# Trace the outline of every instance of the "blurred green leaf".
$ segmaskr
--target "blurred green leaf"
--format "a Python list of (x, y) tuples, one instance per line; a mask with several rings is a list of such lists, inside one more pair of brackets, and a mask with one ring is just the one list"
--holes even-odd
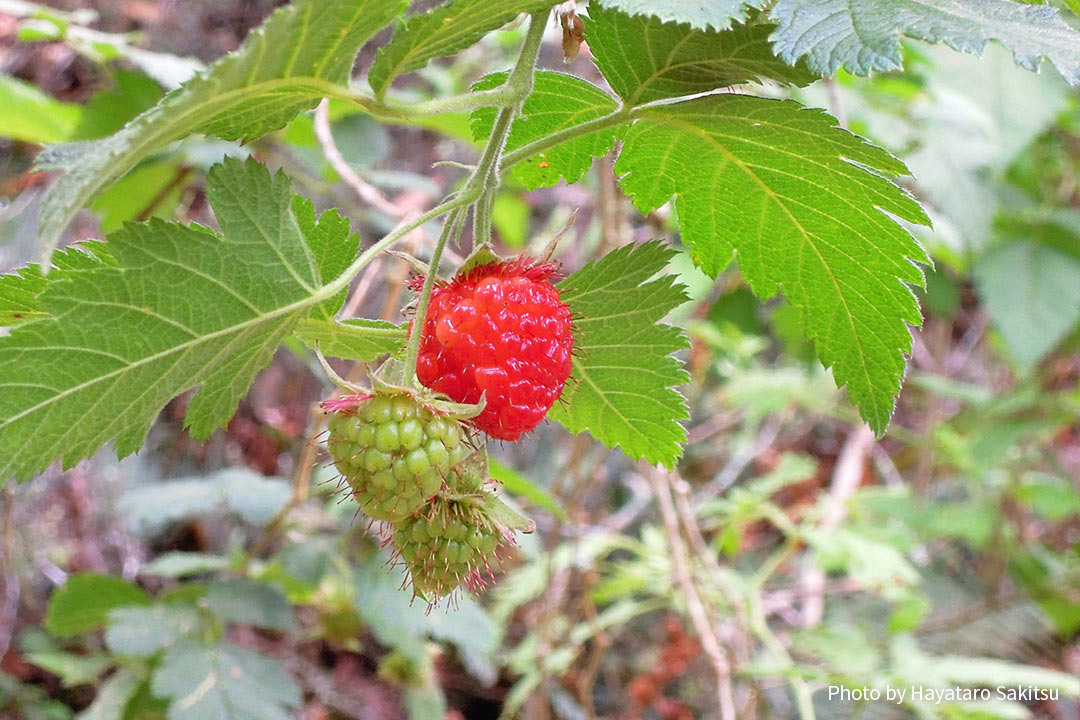
[(1059, 343), (1066, 334), (1075, 328), (1080, 317), (1080, 260), (1052, 248), (1027, 242), (1015, 242), (996, 248), (978, 260), (974, 272), (979, 293), (995, 325), (1000, 332), (1012, 356), (1021, 368), (1030, 369)]
[(174, 604), (159, 604), (149, 607), (122, 607), (110, 611), (105, 636), (106, 644), (113, 653), (132, 656), (148, 656), (172, 645), (183, 638), (194, 634), (203, 627), (198, 612), (194, 607)]
[(59, 678), (64, 687), (73, 687), (86, 684), (95, 683), (102, 672), (112, 664), (109, 658), (103, 655), (77, 655), (73, 653), (61, 651), (42, 651), (26, 653), (24, 657), (30, 663), (51, 673)]
[(527, 201), (516, 194), (502, 192), (496, 197), (492, 210), (492, 221), (500, 239), (510, 248), (520, 249), (527, 243), (531, 208)]
[(70, 139), (79, 123), (83, 110), (80, 106), (55, 100), (29, 83), (7, 75), (0, 74), (0, 117), (0, 137), (31, 143), (55, 143)]
[(151, 603), (149, 595), (133, 584), (119, 577), (99, 575), (91, 573), (80, 573), (69, 576), (64, 586), (54, 592), (51, 598), (44, 622), (45, 629), (58, 637), (69, 637), (99, 629), (104, 626), (109, 612), (115, 608), (130, 606), (145, 606)]
[(209, 610), (226, 622), (240, 623), (283, 632), (295, 631), (296, 623), (292, 608), (282, 591), (271, 585), (243, 578), (237, 578), (214, 582), (209, 587), (206, 597), (206, 604)]
[(508, 492), (526, 499), (547, 510), (560, 519), (566, 521), (568, 517), (559, 502), (544, 489), (524, 475), (496, 460), (490, 460), (489, 469), (492, 478), (501, 483)]
[(172, 551), (161, 554), (140, 568), (140, 575), (153, 575), (172, 578), (182, 578), (187, 576), (214, 572), (225, 569), (231, 565), (228, 558), (204, 553), (192, 552)]
[(152, 678), (152, 687), (155, 695), (170, 698), (169, 720), (289, 720), (292, 711), (301, 701), (300, 691), (293, 679), (281, 667), (277, 661), (248, 649), (226, 643), (214, 647), (187, 641), (167, 650)]

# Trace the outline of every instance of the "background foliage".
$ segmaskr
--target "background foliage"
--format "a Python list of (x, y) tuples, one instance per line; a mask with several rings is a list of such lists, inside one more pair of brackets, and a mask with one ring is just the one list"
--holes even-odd
[[(58, 3), (52, 8), (0, 1), (0, 268), (0, 346), (0, 475), (37, 479), (5, 486), (0, 526), (0, 715), (18, 718), (717, 717), (729, 690), (742, 718), (1074, 718), (1080, 711), (1080, 427), (1080, 49), (1074, 5), (999, 0), (850, 2), (591, 2), (580, 56), (566, 63), (552, 23), (533, 85), (506, 143), (505, 176), (490, 215), (501, 250), (539, 254), (554, 238), (583, 343), (566, 397), (548, 423), (521, 443), (493, 448), (493, 475), (538, 524), (489, 592), (428, 613), (405, 591), (378, 538), (340, 497), (318, 442), (322, 419), (313, 404), (332, 391), (310, 349), (317, 342), (340, 374), (359, 379), (366, 363), (403, 346), (408, 262), (380, 253), (354, 283), (335, 282), (360, 251), (412, 220), (398, 247), (426, 259), (438, 231), (423, 215), (455, 189), (498, 121), (495, 107), (439, 105), (459, 93), (500, 93), (526, 29), (505, 24), (553, 2), (457, 0), (383, 31), (406, 2), (210, 3), (184, 13), (166, 3)], [(830, 699), (827, 687), (910, 687), (1054, 687), (1057, 700), (867, 703)], [(729, 86), (731, 91), (670, 105), (669, 99)]]

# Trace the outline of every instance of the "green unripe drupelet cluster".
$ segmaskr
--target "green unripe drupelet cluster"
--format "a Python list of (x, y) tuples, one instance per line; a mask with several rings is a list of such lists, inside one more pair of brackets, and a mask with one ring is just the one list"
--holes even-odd
[(508, 541), (501, 526), (492, 518), (486, 502), (491, 499), (486, 484), (486, 457), (478, 468), (467, 430), (459, 420), (439, 412), (406, 393), (381, 393), (353, 396), (326, 403), (333, 411), (328, 421), (328, 447), (336, 465), (364, 512), (372, 518), (389, 522), (394, 528), (393, 542), (410, 576), (415, 594), (431, 602), (452, 594), (463, 582), (474, 589), (484, 584), (501, 545)]
[(361, 402), (353, 413), (339, 412), (332, 414), (328, 422), (329, 437), (328, 448), (337, 468), (351, 488), (357, 501), (368, 516), (393, 523), (412, 516), (439, 491), (452, 470), (469, 452), (460, 422), (440, 417), (407, 395), (378, 394)]
[(500, 527), (490, 520), (483, 506), (473, 498), (459, 500), (436, 496), (426, 513), (408, 519), (395, 525), (394, 544), (411, 576), (415, 593), (426, 598), (438, 598), (450, 594), (464, 582), (471, 589), (477, 589), (491, 573), (491, 565), (496, 561), (499, 548), (506, 540)]

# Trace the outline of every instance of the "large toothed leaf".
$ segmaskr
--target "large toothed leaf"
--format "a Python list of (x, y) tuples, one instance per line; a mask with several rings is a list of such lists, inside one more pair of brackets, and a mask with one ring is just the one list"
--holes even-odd
[(319, 302), (326, 300), (319, 272), (292, 213), (290, 181), (281, 174), (272, 177), (261, 165), (230, 160), (210, 171), (208, 195), (223, 233), (195, 225), (185, 226), (157, 221), (125, 227), (108, 238), (108, 262), (93, 262), (79, 270), (65, 270), (52, 277), (37, 298), (46, 317), (19, 325), (0, 341), (0, 478), (25, 478), (59, 458), (68, 467), (114, 438), (120, 456), (137, 450), (158, 411), (175, 396), (197, 386), (186, 416), (193, 435), (202, 439), (228, 420), (257, 372), (268, 364), (281, 339)]
[[(600, 0), (603, 6), (620, 10), (629, 14), (654, 17), (666, 22), (684, 23), (699, 29), (713, 28), (719, 30), (729, 27), (732, 21), (741, 22), (746, 19), (748, 9), (762, 7), (766, 0)], [(592, 3), (589, 7), (590, 14), (594, 13), (599, 3)]]
[(1069, 27), (1052, 7), (1002, 0), (780, 0), (771, 11), (771, 17), (781, 25), (773, 37), (778, 55), (790, 61), (806, 56), (812, 68), (824, 74), (831, 74), (841, 67), (853, 73), (865, 75), (874, 70), (892, 70), (901, 68), (900, 35), (932, 42), (943, 42), (958, 50), (980, 54), (989, 40), (999, 41), (1011, 50), (1018, 65), (1031, 70), (1037, 70), (1040, 58), (1048, 58), (1072, 84), (1080, 84), (1080, 33)]
[[(572, 126), (608, 115), (618, 108), (617, 101), (606, 92), (582, 79), (562, 73), (540, 71), (535, 74), (534, 89), (524, 103), (520, 115), (513, 124), (506, 146), (508, 152)], [(573, 184), (590, 169), (593, 159), (611, 152), (620, 131), (619, 127), (610, 127), (577, 137), (514, 164), (512, 174), (529, 189), (552, 186), (563, 180)], [(471, 117), (471, 128), (475, 140), (484, 141), (490, 136), (497, 111), (494, 107), (475, 110)], [(496, 87), (506, 79), (506, 73), (496, 73), (484, 77), (474, 85), (474, 90), (483, 90)]]
[(884, 151), (837, 127), (833, 119), (821, 111), (805, 109), (793, 102), (727, 94), (648, 109), (627, 133), (615, 170), (638, 209), (650, 213), (674, 197), (683, 238), (700, 268), (715, 276), (735, 257), (752, 290), (763, 299), (782, 291), (800, 314), (805, 334), (815, 341), (817, 353), (875, 431), (883, 432), (891, 414), (912, 339), (907, 325), (920, 323), (919, 307), (908, 285), (922, 284), (922, 273), (915, 263), (928, 261), (924, 250), (891, 216), (915, 223), (929, 223), (919, 205), (889, 179), (906, 172), (904, 165)]
[[(324, 283), (330, 282), (343, 273), (357, 255), (360, 243), (358, 234), (350, 234), (350, 222), (333, 208), (317, 218), (312, 201), (301, 196), (294, 196), (292, 209), (302, 234), (306, 241)], [(347, 287), (334, 297), (320, 304), (312, 310), (312, 319), (331, 321), (342, 308), (348, 291)]]
[(471, 46), (488, 33), (516, 19), (520, 13), (534, 13), (556, 5), (556, 0), (453, 0), (447, 4), (424, 14), (415, 16), (399, 26), (391, 42), (379, 50), (368, 76), (369, 82), (376, 93), (381, 96), (397, 76), (420, 69), (433, 59), (450, 55)]
[(689, 345), (679, 329), (660, 322), (669, 312), (687, 299), (682, 287), (669, 276), (658, 276), (675, 252), (657, 241), (637, 246), (625, 246), (582, 268), (559, 284), (560, 294), (575, 316), (575, 356), (571, 379), (549, 415), (575, 433), (587, 430), (607, 447), (620, 447), (631, 458), (674, 467), (687, 433), (678, 422), (688, 417), (685, 400), (675, 388), (689, 379), (680, 362), (671, 356)]
[(586, 38), (597, 64), (614, 90), (631, 106), (661, 99), (696, 94), (732, 85), (768, 79), (788, 84), (806, 85), (818, 77), (807, 70), (804, 63), (789, 64), (774, 56), (768, 39), (775, 26), (764, 23), (740, 24), (723, 31), (695, 30), (687, 25), (664, 23), (654, 17), (634, 16), (601, 7), (592, 7), (586, 29)]
[(299, 0), (277, 11), (245, 40), (243, 46), (176, 90), (113, 135), (98, 141), (56, 146), (41, 154), (39, 166), (65, 171), (43, 201), (39, 229), (44, 243), (51, 248), (74, 214), (100, 190), (108, 186), (161, 146), (196, 132), (237, 140), (249, 140), (284, 126), (300, 112), (312, 108), (331, 86), (348, 81), (358, 47), (404, 10), (408, 0)]

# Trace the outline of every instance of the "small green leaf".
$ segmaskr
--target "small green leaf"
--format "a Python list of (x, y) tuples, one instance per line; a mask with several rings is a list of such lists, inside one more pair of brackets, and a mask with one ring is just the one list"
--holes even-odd
[(679, 361), (671, 356), (689, 345), (679, 329), (660, 322), (668, 313), (687, 299), (683, 289), (669, 275), (653, 278), (662, 272), (674, 252), (657, 241), (637, 246), (625, 246), (582, 268), (559, 284), (560, 294), (575, 316), (575, 357), (570, 380), (549, 415), (575, 433), (587, 430), (607, 447), (620, 447), (631, 458), (674, 467), (687, 433), (678, 422), (688, 417), (685, 400), (674, 388), (690, 379)]
[[(610, 114), (618, 108), (618, 102), (605, 91), (577, 77), (557, 72), (540, 71), (535, 74), (534, 89), (524, 103), (520, 114), (512, 126), (505, 149), (511, 151), (563, 129)], [(611, 152), (620, 130), (614, 127), (595, 131), (560, 144), (517, 163), (512, 170), (514, 177), (529, 189), (554, 186), (563, 178), (569, 183), (577, 182), (592, 165), (593, 159)], [(486, 140), (491, 132), (497, 112), (495, 108), (481, 108), (472, 113), (470, 121), (473, 137), (479, 141)], [(505, 80), (507, 73), (495, 73), (482, 78), (473, 85), (474, 91), (495, 88)]]
[(197, 609), (189, 605), (173, 604), (148, 607), (130, 607), (116, 608), (109, 613), (105, 638), (106, 644), (113, 653), (132, 656), (150, 656), (184, 638), (194, 634), (203, 627)]
[(1027, 70), (1038, 70), (1040, 57), (1047, 57), (1071, 84), (1080, 84), (1080, 34), (1061, 20), (1056, 9), (1048, 6), (1026, 5), (1008, 0), (780, 0), (770, 12), (771, 18), (780, 24), (772, 40), (779, 56), (790, 62), (806, 56), (811, 67), (824, 75), (831, 75), (841, 67), (855, 74), (865, 75), (872, 71), (896, 70), (902, 67), (900, 35), (936, 43), (943, 42), (955, 49), (980, 54), (989, 40), (997, 40), (1013, 51), (1016, 63)]
[(171, 699), (168, 716), (170, 720), (289, 720), (291, 713), (301, 702), (301, 694), (293, 678), (286, 673), (277, 661), (248, 649), (226, 643), (215, 646), (206, 646), (193, 642), (183, 642), (166, 651), (151, 681), (154, 695)]
[(922, 273), (915, 263), (929, 261), (924, 250), (894, 218), (921, 224), (930, 222), (916, 201), (890, 180), (906, 171), (904, 165), (884, 151), (839, 128), (828, 114), (789, 102), (735, 94), (720, 94), (648, 109), (628, 131), (615, 170), (639, 210), (650, 213), (674, 197), (682, 236), (699, 268), (715, 276), (736, 256), (745, 279), (759, 299), (771, 297), (782, 289), (791, 305), (799, 311), (805, 336), (815, 341), (816, 353), (876, 432), (883, 433), (892, 412), (912, 340), (908, 325), (921, 323), (918, 304), (909, 286), (922, 285)]
[(333, 320), (306, 318), (299, 323), (295, 332), (302, 342), (313, 349), (318, 348), (324, 355), (369, 362), (381, 356), (395, 352), (403, 347), (407, 340), (407, 331), (405, 326), (384, 321), (359, 318), (353, 318), (340, 322)]
[[(355, 258), (359, 249), (359, 234), (350, 234), (350, 222), (335, 209), (327, 210), (321, 217), (316, 217), (314, 206), (310, 200), (301, 196), (294, 196), (292, 203), (292, 211), (318, 268), (323, 283), (330, 282), (339, 276)], [(347, 287), (333, 298), (317, 305), (310, 314), (313, 319), (331, 321), (342, 308), (348, 292)]]
[(115, 134), (98, 141), (51, 147), (39, 157), (39, 167), (66, 171), (41, 202), (39, 235), (44, 246), (52, 248), (75, 213), (103, 188), (116, 181), (139, 162), (165, 144), (197, 132), (233, 140), (249, 140), (284, 126), (300, 112), (312, 108), (333, 84), (345, 84), (351, 73), (357, 49), (403, 10), (408, 0), (300, 0), (275, 12), (261, 27), (250, 33), (242, 46), (173, 92)]
[(453, 0), (447, 4), (426, 13), (414, 16), (398, 26), (391, 42), (379, 50), (368, 75), (369, 83), (379, 97), (384, 95), (390, 84), (397, 76), (422, 68), (435, 58), (451, 55), (471, 46), (488, 33), (514, 20), (521, 13), (533, 13), (556, 5), (555, 0)]
[(296, 626), (292, 609), (284, 594), (276, 587), (244, 578), (237, 578), (212, 583), (206, 597), (207, 607), (223, 621), (244, 624), (285, 632), (292, 632)]
[(71, 575), (63, 587), (54, 592), (50, 602), (44, 623), (45, 628), (51, 633), (60, 637), (68, 637), (96, 630), (104, 626), (109, 612), (115, 608), (130, 606), (143, 606), (151, 604), (150, 597), (141, 589), (119, 577), (106, 576), (89, 573)]
[[(766, 0), (600, 0), (600, 4), (607, 8), (617, 9), (629, 14), (655, 17), (664, 22), (684, 23), (699, 29), (707, 29), (711, 27), (717, 30), (727, 29), (733, 21), (742, 22), (747, 18), (747, 9), (752, 8), (760, 8), (766, 4)], [(589, 6), (590, 15), (595, 13), (598, 4), (594, 3)]]
[(656, 18), (635, 16), (601, 7), (591, 7), (585, 35), (597, 64), (612, 87), (629, 106), (675, 97), (691, 95), (733, 85), (769, 79), (788, 84), (805, 85), (818, 78), (802, 64), (791, 65), (775, 57), (767, 39), (776, 26), (764, 23), (736, 25), (726, 30), (695, 30), (688, 26), (662, 22)]
[(1080, 321), (1080, 261), (1052, 247), (1021, 241), (1000, 246), (979, 258), (974, 269), (976, 286), (989, 314), (1016, 363), (1023, 369), (1030, 369), (1055, 347)]
[(229, 419), (257, 372), (268, 363), (280, 342), (318, 301), (321, 279), (291, 209), (291, 183), (282, 173), (272, 178), (262, 165), (229, 160), (211, 170), (207, 194), (224, 234), (218, 234), (198, 225), (183, 226), (155, 221), (140, 225), (127, 225), (109, 237), (110, 263), (91, 263), (90, 269), (63, 273), (62, 281), (50, 282), (38, 299), (50, 317), (21, 325), (0, 340), (0, 477), (27, 477), (61, 457), (68, 468), (113, 438), (120, 457), (138, 449), (160, 408), (181, 392), (199, 386), (188, 410), (187, 423), (194, 437), (204, 438)]

